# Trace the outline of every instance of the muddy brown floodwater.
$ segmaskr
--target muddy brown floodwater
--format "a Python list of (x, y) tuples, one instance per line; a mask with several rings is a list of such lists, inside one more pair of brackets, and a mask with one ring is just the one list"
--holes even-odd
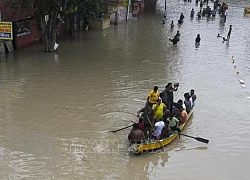
[[(59, 40), (60, 47), (56, 53), (43, 53), (41, 45), (37, 45), (16, 51), (8, 56), (6, 60), (0, 64), (0, 179), (22, 179), (26, 180), (65, 179), (109, 179), (140, 179), (197, 180), (201, 179), (206, 180), (214, 179), (219, 180), (249, 180), (250, 120), (248, 114), (250, 103), (249, 95), (250, 79), (250, 17), (243, 16), (244, 5), (250, 5), (250, 1), (229, 1), (229, 15), (225, 24), (221, 23), (218, 15), (214, 18), (190, 19), (189, 14), (193, 7), (197, 13), (200, 8), (193, 3), (186, 3), (179, 1), (169, 0), (167, 10), (167, 25), (161, 25), (164, 8), (164, 1), (160, 0), (158, 4), (158, 11), (153, 14), (141, 15), (137, 21), (129, 21), (102, 31), (81, 32), (73, 39), (67, 37)], [(137, 156), (128, 152), (127, 134), (128, 129), (115, 134), (105, 132), (109, 130), (114, 130), (126, 125), (137, 118), (126, 112), (135, 113), (143, 106), (148, 93), (154, 85), (158, 85), (161, 91), (168, 82), (180, 82), (180, 88), (175, 94), (175, 101), (183, 97), (183, 93), (193, 88), (198, 96), (192, 119), (185, 129), (184, 133), (209, 139), (211, 143), (207, 145), (186, 137), (176, 140), (165, 148), (164, 152)], [(223, 37), (227, 35), (230, 23), (233, 27), (230, 42), (227, 43), (216, 37), (219, 32)], [(174, 35), (178, 29), (181, 34), (181, 39), (177, 46), (173, 46), (168, 39)], [(198, 33), (202, 36), (200, 46), (196, 47), (193, 41)], [(182, 11), (185, 16), (184, 23), (178, 27), (177, 21)], [(176, 25), (171, 32), (169, 24), (173, 19)], [(244, 89), (239, 82), (240, 78), (245, 81), (246, 86)], [(236, 69), (232, 63), (230, 56), (234, 56)]]

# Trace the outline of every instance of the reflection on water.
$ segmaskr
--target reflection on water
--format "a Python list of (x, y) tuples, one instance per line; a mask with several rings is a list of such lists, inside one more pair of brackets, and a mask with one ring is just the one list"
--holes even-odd
[[(250, 134), (247, 112), (249, 105), (249, 84), (250, 80), (249, 71), (250, 60), (249, 40), (250, 18), (242, 16), (242, 8), (248, 2), (238, 1), (230, 1), (229, 12), (227, 23), (221, 23), (218, 17), (213, 18), (189, 19), (189, 13), (193, 7), (197, 13), (200, 8), (193, 3), (169, 1), (167, 8), (167, 21), (166, 25), (161, 24), (164, 1), (158, 0), (159, 9), (157, 13), (141, 15), (137, 21), (129, 21), (102, 31), (77, 32), (73, 41), (69, 36), (59, 40), (60, 47), (56, 53), (45, 53), (41, 51), (42, 47), (38, 45), (11, 53), (0, 65), (0, 179), (166, 179), (166, 173), (168, 179), (248, 179), (247, 168), (250, 160), (248, 154)], [(109, 130), (115, 130), (128, 125), (137, 120), (134, 115), (144, 104), (150, 89), (157, 84), (162, 91), (168, 82), (180, 83), (180, 88), (175, 94), (175, 100), (182, 98), (184, 93), (194, 88), (198, 98), (193, 117), (183, 133), (198, 137), (205, 137), (210, 140), (209, 144), (205, 145), (193, 139), (181, 137), (165, 148), (164, 152), (137, 156), (128, 152), (127, 136), (129, 129), (123, 130), (116, 133), (108, 133)], [(225, 37), (231, 23), (233, 27), (230, 42), (222, 43), (222, 39), (217, 37), (218, 33)], [(178, 29), (181, 34), (181, 39), (175, 47), (168, 39), (174, 36)], [(240, 75), (237, 76), (231, 62), (231, 56), (234, 56)], [(181, 12), (186, 16), (185, 21), (181, 26), (176, 25)], [(201, 41), (198, 47), (194, 41), (197, 34), (201, 34)], [(245, 79), (246, 89), (242, 88), (239, 82), (239, 78)], [(175, 27), (171, 30), (170, 23), (173, 19)], [(231, 171), (233, 165), (235, 171)]]
[(131, 179), (147, 179), (155, 173), (155, 169), (160, 167), (163, 168), (165, 167), (169, 157), (167, 153), (165, 152), (163, 153), (158, 153), (148, 154), (144, 156), (146, 157), (141, 156), (137, 156), (136, 158), (132, 155), (129, 160), (127, 164), (127, 169)]

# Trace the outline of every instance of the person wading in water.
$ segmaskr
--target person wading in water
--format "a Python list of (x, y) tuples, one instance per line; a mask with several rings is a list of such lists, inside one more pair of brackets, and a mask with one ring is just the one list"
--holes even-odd
[(232, 25), (230, 25), (229, 30), (227, 37), (228, 41), (230, 38), (230, 37), (232, 29)]
[(200, 43), (201, 37), (200, 39), (200, 34), (198, 34), (195, 40), (195, 43)]

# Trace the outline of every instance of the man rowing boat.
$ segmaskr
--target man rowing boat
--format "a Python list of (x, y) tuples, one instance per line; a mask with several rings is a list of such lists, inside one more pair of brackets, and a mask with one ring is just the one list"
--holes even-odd
[(151, 139), (152, 137), (152, 125), (154, 125), (154, 111), (147, 102), (144, 107), (137, 112), (137, 117), (140, 117), (140, 113), (142, 113), (141, 116), (143, 119), (144, 127), (144, 131), (145, 137)]

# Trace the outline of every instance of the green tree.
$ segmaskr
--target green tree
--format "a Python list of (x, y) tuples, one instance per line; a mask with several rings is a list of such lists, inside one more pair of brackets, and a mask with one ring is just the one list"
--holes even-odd
[(109, 0), (71, 0), (69, 6), (68, 10), (68, 14), (70, 18), (70, 34), (72, 34), (73, 30), (73, 18), (74, 14), (79, 14), (79, 15), (84, 17), (87, 22), (90, 23), (95, 19), (100, 17), (102, 13), (106, 13), (107, 11), (107, 1)]
[(89, 22), (96, 18), (103, 12), (104, 6), (106, 0), (9, 0), (9, 6), (14, 12), (27, 10), (31, 11), (33, 4), (33, 12), (37, 19), (41, 29), (42, 33), (42, 37), (45, 51), (48, 52), (53, 52), (57, 37), (58, 28), (64, 23), (64, 19), (67, 15), (72, 17), (75, 13), (77, 13), (86, 17)]

